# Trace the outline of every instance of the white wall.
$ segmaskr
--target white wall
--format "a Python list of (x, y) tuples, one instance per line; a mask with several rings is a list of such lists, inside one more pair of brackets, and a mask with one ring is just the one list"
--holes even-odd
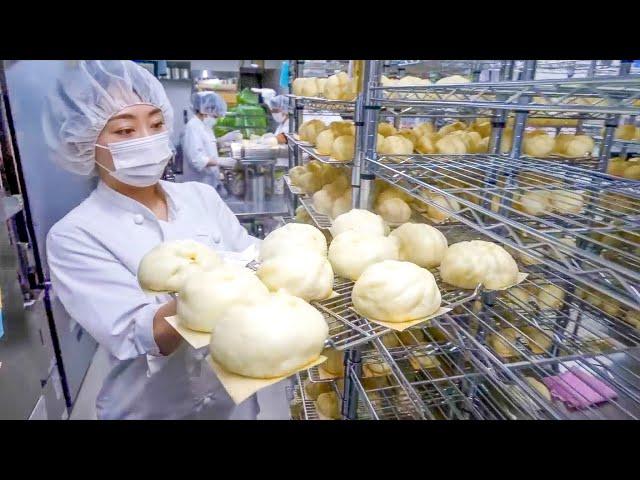
[(195, 70), (203, 70), (228, 71), (238, 71), (242, 60), (187, 60), (191, 62), (191, 68)]
[(173, 130), (172, 139), (176, 144), (184, 127), (184, 119), (183, 112), (185, 109), (189, 110), (188, 117), (189, 119), (191, 115), (190, 106), (191, 84), (188, 82), (177, 82), (169, 80), (160, 80), (166, 92), (170, 102), (173, 107), (174, 111)]

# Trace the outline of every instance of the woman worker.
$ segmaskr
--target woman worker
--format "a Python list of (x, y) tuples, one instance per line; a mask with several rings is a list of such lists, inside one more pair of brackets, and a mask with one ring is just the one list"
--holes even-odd
[[(283, 95), (269, 97), (266, 101), (272, 115), (273, 119), (277, 122), (277, 126), (274, 132), (280, 144), (286, 143), (285, 133), (289, 133), (289, 126), (288, 105), (289, 99)], [(326, 123), (327, 125), (335, 121), (343, 121), (342, 117), (338, 115), (304, 115), (303, 121), (308, 121), (314, 119), (320, 120)]]
[(163, 241), (192, 238), (217, 250), (242, 251), (258, 240), (250, 237), (212, 187), (199, 182), (175, 183), (159, 181), (172, 154), (169, 138), (173, 111), (159, 80), (131, 61), (84, 61), (66, 78), (62, 79), (46, 100), (43, 121), (44, 134), (53, 160), (74, 174), (100, 176), (97, 187), (90, 196), (53, 226), (48, 235), (46, 245), (52, 284), (67, 312), (90, 333), (109, 353), (110, 369), (96, 401), (98, 419), (255, 419), (259, 410), (255, 395), (236, 407), (206, 362), (206, 351), (191, 349), (164, 318), (176, 314), (176, 301), (168, 295), (147, 295), (139, 287), (136, 276), (139, 262), (148, 251)]
[[(214, 92), (194, 92), (191, 99), (194, 116), (187, 122), (183, 136), (182, 143), (185, 160), (183, 167), (184, 171), (183, 177), (184, 181), (197, 181), (209, 184), (225, 195), (224, 188), (220, 182), (220, 172), (219, 165), (221, 160), (218, 154), (218, 143), (213, 131), (217, 118), (222, 117), (226, 114), (227, 106), (223, 99)], [(219, 139), (220, 143), (243, 139), (238, 130), (226, 134)]]

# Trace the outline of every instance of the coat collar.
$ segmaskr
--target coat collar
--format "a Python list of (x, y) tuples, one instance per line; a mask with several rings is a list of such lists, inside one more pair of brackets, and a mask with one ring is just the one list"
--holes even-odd
[[(141, 215), (145, 218), (157, 221), (156, 217), (151, 210), (139, 202), (116, 191), (100, 180), (95, 191), (98, 197), (106, 201), (111, 205), (131, 213)], [(174, 219), (180, 208), (176, 201), (175, 195), (172, 188), (171, 182), (160, 181), (159, 184), (167, 199), (170, 220)]]

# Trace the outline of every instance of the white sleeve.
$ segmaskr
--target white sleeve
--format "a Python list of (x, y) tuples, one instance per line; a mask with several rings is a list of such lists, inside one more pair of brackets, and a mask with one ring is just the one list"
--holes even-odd
[(145, 354), (161, 356), (153, 334), (153, 319), (157, 311), (163, 304), (158, 297), (149, 296), (142, 292), (136, 277), (128, 270), (105, 248), (82, 231), (75, 230), (67, 232), (50, 232), (47, 238), (47, 253), (52, 285), (64, 307), (71, 316), (77, 322), (114, 356), (120, 360), (131, 359)]
[(185, 129), (183, 144), (183, 148), (184, 154), (187, 160), (193, 167), (196, 171), (200, 172), (204, 170), (210, 159), (204, 143), (206, 139), (204, 139), (200, 131), (188, 124)]
[(225, 245), (230, 246), (230, 251), (240, 252), (253, 245), (257, 247), (260, 243), (259, 239), (250, 235), (247, 231), (240, 223), (236, 216), (222, 199), (213, 187), (203, 183), (196, 183), (201, 190), (207, 211), (213, 212), (217, 223), (220, 227), (220, 233), (224, 241)]

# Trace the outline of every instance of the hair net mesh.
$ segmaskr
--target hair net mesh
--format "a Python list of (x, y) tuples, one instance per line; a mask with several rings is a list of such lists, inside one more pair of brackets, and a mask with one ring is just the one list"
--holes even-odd
[(146, 70), (132, 61), (81, 61), (76, 68), (57, 81), (55, 88), (45, 100), (42, 122), (45, 140), (51, 152), (52, 158), (57, 164), (74, 173), (85, 175), (96, 175), (95, 158), (95, 146), (98, 137), (110, 118), (126, 107), (138, 104), (150, 104), (162, 110), (166, 126), (170, 133), (173, 123), (173, 109), (160, 82)]
[(191, 98), (193, 110), (197, 113), (200, 113), (210, 115), (225, 116), (227, 112), (227, 106), (225, 101), (217, 94), (213, 92), (208, 91), (204, 92), (197, 92), (193, 93)]

